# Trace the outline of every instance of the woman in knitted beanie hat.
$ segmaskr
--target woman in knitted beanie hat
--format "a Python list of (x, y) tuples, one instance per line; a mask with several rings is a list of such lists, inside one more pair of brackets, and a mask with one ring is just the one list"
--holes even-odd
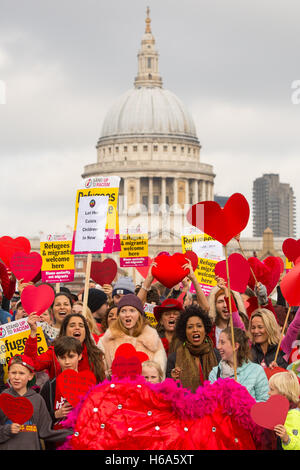
[(98, 347), (104, 352), (107, 372), (109, 376), (111, 367), (117, 349), (121, 344), (128, 343), (133, 345), (137, 351), (145, 352), (150, 359), (158, 362), (165, 374), (167, 359), (163, 344), (156, 330), (150, 326), (148, 321), (144, 313), (143, 305), (140, 299), (135, 294), (127, 294), (122, 297), (118, 304), (118, 317), (99, 340)]

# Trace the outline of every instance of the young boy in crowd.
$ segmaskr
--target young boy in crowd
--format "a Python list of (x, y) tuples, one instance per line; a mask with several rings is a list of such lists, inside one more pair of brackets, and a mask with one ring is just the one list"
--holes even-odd
[[(72, 406), (65, 400), (56, 384), (56, 378), (47, 381), (42, 388), (41, 393), (46, 403), (47, 408), (52, 419), (53, 427), (55, 429), (60, 429), (61, 427), (60, 422), (64, 420), (72, 409)], [(62, 371), (70, 369), (78, 371), (78, 363), (82, 357), (82, 345), (79, 340), (74, 337), (63, 336), (54, 340), (54, 351)]]
[(30, 419), (22, 425), (18, 423), (13, 423), (5, 414), (1, 409), (0, 411), (0, 450), (42, 450), (40, 439), (47, 441), (64, 441), (68, 435), (72, 434), (72, 429), (61, 429), (56, 431), (52, 429), (52, 421), (43, 398), (31, 388), (35, 375), (32, 359), (24, 355), (12, 357), (8, 365), (8, 380), (10, 388), (2, 392), (3, 394), (8, 393), (11, 397), (18, 398), (23, 397), (29, 400), (33, 406), (33, 413)]

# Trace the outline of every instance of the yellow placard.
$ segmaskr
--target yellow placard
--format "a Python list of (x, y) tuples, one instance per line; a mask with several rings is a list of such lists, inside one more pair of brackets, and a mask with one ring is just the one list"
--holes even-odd
[(155, 304), (145, 303), (144, 306), (144, 312), (152, 327), (154, 328), (157, 326), (157, 322), (153, 312), (153, 310), (156, 305)]
[[(12, 356), (24, 354), (25, 345), (30, 333), (30, 329), (26, 319), (21, 319), (0, 326), (0, 363), (3, 364), (4, 374), (4, 382), (7, 382), (7, 375), (8, 363)], [(39, 355), (48, 350), (48, 348), (46, 340), (41, 326), (38, 326), (37, 331), (37, 351)]]
[(140, 257), (148, 257), (148, 234), (121, 234), (120, 237), (121, 249), (120, 254), (120, 258), (133, 257), (133, 258)]
[(182, 248), (183, 254), (184, 252), (192, 250), (192, 244), (196, 242), (206, 241), (213, 240), (213, 238), (205, 233), (200, 233), (202, 234), (191, 234), (183, 235), (181, 236)]
[(285, 258), (285, 269), (288, 270), (292, 269), (294, 265), (293, 262), (289, 261), (288, 258)]
[(118, 230), (119, 226), (118, 221), (118, 213), (117, 208), (118, 196), (119, 188), (117, 187), (109, 188), (97, 187), (99, 188), (79, 189), (76, 194), (75, 215), (75, 222), (74, 226), (76, 231), (79, 203), (81, 197), (90, 196), (109, 196), (109, 202), (108, 206), (106, 230), (113, 229), (115, 234), (119, 234)]
[(54, 241), (40, 242), (40, 252), (43, 261), (41, 271), (63, 270), (74, 270), (74, 255), (71, 254), (72, 244), (72, 240), (67, 241)]

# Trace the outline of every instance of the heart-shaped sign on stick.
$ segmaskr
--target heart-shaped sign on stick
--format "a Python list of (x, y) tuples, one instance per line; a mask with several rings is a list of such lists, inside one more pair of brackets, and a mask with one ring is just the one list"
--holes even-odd
[(112, 364), (112, 375), (116, 377), (122, 378), (127, 377), (135, 378), (137, 376), (141, 375), (142, 369), (142, 362), (149, 360), (148, 355), (140, 351), (136, 351), (133, 345), (128, 343), (124, 343), (118, 347), (115, 353), (115, 357)]
[(290, 306), (300, 306), (300, 263), (298, 263), (283, 277), (280, 283), (280, 287), (282, 294), (289, 305)]
[(172, 288), (173, 287), (184, 279), (189, 273), (189, 269), (183, 269), (182, 265), (183, 266), (187, 264), (187, 262), (184, 254), (180, 253), (176, 253), (171, 256), (163, 255), (158, 256), (155, 258), (156, 266), (153, 266), (152, 271), (153, 276), (162, 284), (168, 288)]
[(239, 193), (234, 193), (228, 200), (222, 209), (219, 204), (214, 201), (205, 201), (197, 203), (190, 208), (187, 214), (187, 219), (189, 223), (215, 239), (225, 246), (230, 240), (241, 232), (247, 225), (250, 213), (249, 205), (245, 197)]
[(75, 408), (82, 396), (84, 396), (91, 387), (97, 383), (95, 375), (89, 370), (84, 370), (80, 372), (71, 369), (67, 369), (57, 376), (57, 385), (63, 397)]
[(14, 397), (5, 392), (0, 395), (0, 407), (5, 415), (13, 422), (21, 425), (25, 423), (32, 417), (33, 413), (33, 406), (30, 400), (25, 397)]
[(282, 250), (287, 259), (291, 262), (295, 263), (296, 259), (300, 256), (300, 239), (296, 240), (292, 238), (288, 238), (283, 242), (282, 246)]
[[(262, 261), (255, 257), (248, 258), (248, 262), (254, 274), (257, 281), (262, 283), (266, 287), (268, 295), (273, 291), (277, 284), (279, 280), (281, 272), (281, 263), (278, 257), (270, 256)], [(255, 284), (255, 280), (251, 271), (248, 284), (250, 288), (254, 290)]]
[(40, 315), (51, 306), (53, 302), (55, 297), (55, 293), (52, 287), (48, 285), (43, 284), (37, 287), (30, 285), (25, 287), (22, 292), (21, 297), (21, 302), (24, 309), (28, 315), (34, 312), (38, 315)]
[[(244, 293), (247, 287), (250, 275), (250, 267), (248, 262), (241, 254), (237, 253), (232, 253), (228, 258), (230, 285), (231, 289), (241, 293)], [(226, 259), (217, 263), (215, 267), (215, 274), (220, 277), (224, 279), (228, 286), (228, 281), (226, 269)]]
[(26, 283), (31, 281), (37, 276), (41, 269), (42, 263), (42, 258), (40, 254), (36, 252), (29, 253), (29, 254), (22, 252), (15, 252), (12, 256), (10, 260), (10, 264), (11, 270), (17, 279), (19, 280), (23, 279), (23, 282)]
[(268, 429), (273, 430), (275, 426), (280, 424), (284, 425), (289, 408), (289, 402), (287, 398), (281, 395), (273, 395), (265, 402), (260, 402), (253, 405), (250, 411), (250, 414), (254, 422), (260, 426)]
[(29, 240), (24, 237), (18, 237), (14, 239), (8, 236), (0, 237), (0, 258), (7, 267), (10, 268), (10, 260), (12, 256), (15, 252), (23, 252), (29, 254), (31, 249), (31, 245)]
[(184, 253), (184, 257), (189, 259), (191, 262), (193, 269), (194, 272), (197, 267), (198, 267), (198, 257), (196, 253), (190, 250), (188, 250)]
[(113, 281), (117, 273), (117, 264), (112, 258), (108, 258), (103, 261), (93, 261), (91, 265), (91, 269), (90, 276), (95, 282), (102, 286), (105, 284), (111, 284)]

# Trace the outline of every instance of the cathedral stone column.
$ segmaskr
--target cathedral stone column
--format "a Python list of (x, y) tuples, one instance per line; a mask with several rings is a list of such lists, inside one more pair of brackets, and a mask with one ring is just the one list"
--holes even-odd
[(163, 177), (161, 179), (161, 204), (165, 209), (166, 201), (166, 179), (167, 178)]
[(148, 211), (150, 212), (152, 211), (153, 199), (153, 178), (151, 177), (149, 177), (149, 194), (148, 207)]
[(173, 205), (177, 205), (178, 203), (178, 187), (177, 180), (178, 179), (174, 178), (173, 183), (173, 192), (174, 196)]
[(199, 202), (198, 199), (198, 180), (195, 179), (193, 182), (193, 204), (197, 204)]

